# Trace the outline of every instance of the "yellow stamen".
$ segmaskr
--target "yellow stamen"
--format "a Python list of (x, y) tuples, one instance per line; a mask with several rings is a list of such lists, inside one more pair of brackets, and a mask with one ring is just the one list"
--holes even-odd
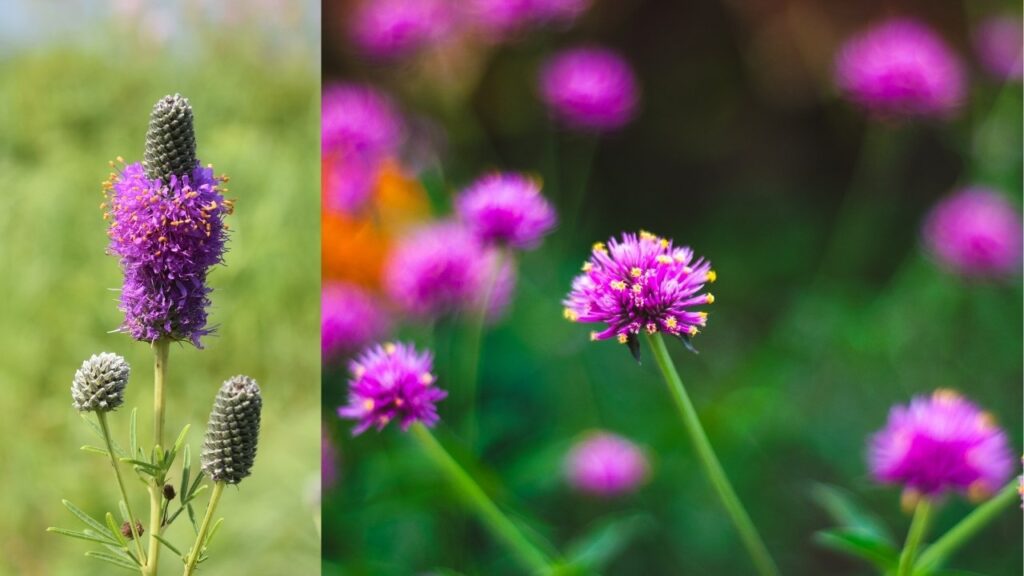
[(391, 355), (395, 354), (396, 350), (396, 347), (394, 343), (385, 343), (383, 347), (387, 355)]
[(708, 313), (706, 312), (699, 312), (698, 314), (700, 318), (700, 321), (702, 324), (707, 322)]
[(712, 283), (716, 281), (717, 277), (717, 273), (713, 270), (709, 270), (706, 275), (706, 280), (708, 283)]
[(668, 248), (669, 244), (669, 241), (666, 239), (661, 239), (660, 242), (661, 247), (664, 248)]
[(657, 325), (654, 323), (649, 323), (646, 325), (646, 329), (648, 333), (649, 334), (654, 334), (657, 330)]
[(609, 284), (611, 288), (617, 291), (621, 291), (625, 290), (626, 285), (624, 281), (618, 280), (620, 281), (613, 281)]
[(642, 285), (638, 283), (631, 285), (632, 292), (639, 294), (642, 290)]
[(947, 403), (955, 401), (960, 398), (960, 394), (952, 389), (940, 388), (933, 393), (933, 398), (937, 401)]
[(593, 264), (590, 262), (586, 262), (582, 265), (581, 270), (585, 272), (589, 272), (593, 268)]
[(689, 336), (693, 336), (697, 335), (699, 331), (698, 330), (696, 326), (690, 326), (688, 330)]
[(423, 372), (420, 376), (420, 382), (426, 385), (431, 385), (434, 381), (434, 376), (428, 372)]
[(596, 252), (603, 253), (607, 253), (607, 251), (604, 243), (602, 242), (596, 242), (593, 246), (593, 251)]
[(365, 401), (364, 399), (363, 406), (364, 410), (368, 412), (373, 410), (375, 406), (374, 400), (370, 399), (366, 399)]
[(656, 257), (657, 262), (661, 264), (670, 264), (674, 261), (671, 256), (665, 254), (661, 254)]
[(712, 293), (707, 293), (706, 296), (706, 304), (710, 304), (714, 303), (715, 299), (715, 298)]
[(666, 327), (667, 327), (672, 330), (673, 330), (677, 327), (678, 323), (677, 319), (674, 317), (669, 317), (665, 322)]
[(593, 331), (591, 331), (589, 336), (591, 341), (597, 341), (598, 339), (597, 335), (598, 336), (597, 332)]
[(625, 334), (617, 334), (617, 339), (619, 343), (623, 344), (627, 343), (629, 337)]
[(401, 407), (404, 403), (404, 401), (400, 398), (396, 398), (394, 402), (395, 406), (397, 407)]
[(578, 316), (576, 312), (566, 307), (563, 312), (564, 318), (570, 321), (574, 322), (578, 320)]

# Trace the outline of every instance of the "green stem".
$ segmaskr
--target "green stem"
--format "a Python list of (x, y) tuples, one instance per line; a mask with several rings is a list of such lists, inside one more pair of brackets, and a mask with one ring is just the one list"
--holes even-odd
[[(165, 412), (164, 396), (169, 348), (169, 340), (161, 339), (153, 342), (154, 356), (154, 445), (158, 447), (162, 446)], [(152, 483), (148, 486), (150, 501), (149, 544), (149, 559), (143, 571), (146, 576), (156, 576), (159, 568), (159, 558), (161, 545), (158, 536), (162, 528), (162, 488), (163, 478), (154, 478)]]
[(1017, 480), (1009, 484), (998, 494), (976, 508), (962, 520), (923, 551), (917, 564), (922, 571), (926, 571), (940, 564), (997, 516), (1001, 511), (1012, 503), (1017, 502), (1019, 497)]
[(759, 534), (732, 487), (714, 451), (700, 422), (695, 409), (671, 360), (663, 339), (659, 332), (647, 337), (655, 359), (665, 379), (667, 385), (707, 475), (738, 532), (752, 559), (759, 574), (763, 576), (778, 576), (778, 570)]
[(190, 576), (193, 572), (198, 561), (201, 552), (204, 547), (204, 542), (208, 533), (211, 521), (222, 494), (225, 484), (222, 482), (215, 482), (208, 506), (196, 538), (195, 544), (190, 552), (184, 569), (183, 576)]
[(447, 476), (454, 486), (456, 493), (465, 499), (466, 503), (473, 507), (483, 522), (496, 537), (511, 548), (531, 574), (546, 574), (551, 570), (550, 559), (532, 544), (508, 517), (504, 515), (482, 489), (460, 465), (450, 455), (425, 426), (416, 422), (411, 428), (414, 436), (437, 465)]
[(904, 547), (900, 557), (898, 572), (898, 576), (911, 576), (915, 562), (917, 550), (925, 535), (931, 518), (932, 506), (931, 502), (927, 497), (922, 497), (917, 504)]
[(488, 309), (491, 303), (494, 288), (506, 263), (505, 251), (501, 248), (496, 248), (494, 267), (487, 276), (482, 300), (479, 304), (480, 308), (474, 316), (468, 328), (468, 341), (465, 349), (468, 360), (465, 377), (466, 394), (465, 439), (466, 443), (472, 451), (476, 445), (477, 429), (476, 408), (478, 385), (482, 362), (483, 341), (488, 319)]
[(136, 523), (136, 519), (132, 511), (127, 492), (114, 451), (105, 412), (101, 411), (97, 411), (96, 413), (110, 459), (118, 484), (122, 499), (126, 509), (132, 537), (139, 555), (139, 561), (142, 566), (145, 566), (146, 558), (141, 542), (140, 534)]

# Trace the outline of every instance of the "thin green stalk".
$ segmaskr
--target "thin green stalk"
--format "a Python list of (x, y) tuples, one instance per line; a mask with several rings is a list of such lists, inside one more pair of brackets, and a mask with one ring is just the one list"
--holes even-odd
[(900, 557), (898, 572), (898, 576), (911, 576), (915, 562), (917, 550), (927, 531), (932, 511), (932, 503), (928, 498), (922, 497), (917, 504), (904, 547)]
[(466, 444), (472, 449), (476, 446), (477, 428), (476, 409), (477, 393), (482, 361), (483, 341), (487, 325), (488, 313), (494, 290), (506, 261), (506, 252), (499, 247), (495, 253), (494, 269), (487, 276), (480, 308), (473, 316), (471, 323), (468, 327), (469, 337), (465, 349), (469, 364), (466, 369), (465, 380), (465, 390), (467, 411), (465, 417), (465, 436)]
[(1018, 501), (1019, 497), (1017, 480), (1009, 484), (995, 496), (979, 506), (922, 552), (917, 565), (921, 571), (926, 571), (939, 565), (996, 517), (1005, 508)]
[(136, 518), (132, 511), (130, 503), (117, 459), (114, 453), (113, 446), (106, 417), (106, 412), (102, 411), (97, 411), (97, 416), (104, 439), (112, 467), (114, 471), (125, 508), (127, 512), (132, 538), (135, 544), (139, 557), (139, 561), (141, 565), (145, 566), (146, 560), (146, 556), (143, 549), (140, 536), (136, 522)]
[(778, 570), (763, 541), (731, 485), (714, 451), (700, 422), (696, 411), (671, 360), (663, 339), (660, 333), (650, 334), (648, 340), (655, 359), (665, 379), (667, 385), (707, 475), (747, 549), (759, 574), (763, 576), (778, 576)]
[(551, 569), (551, 562), (547, 555), (540, 551), (494, 503), (464, 469), (450, 455), (425, 426), (416, 422), (411, 428), (413, 435), (436, 464), (447, 476), (458, 494), (476, 511), (480, 518), (496, 537), (508, 546), (531, 574), (548, 574)]
[[(161, 339), (153, 342), (154, 356), (154, 446), (162, 446), (165, 414), (165, 387), (169, 347), (169, 340)], [(162, 486), (163, 478), (154, 478), (152, 483), (148, 486), (150, 501), (149, 544), (148, 542), (149, 559), (143, 571), (146, 576), (157, 576), (161, 544), (158, 537), (162, 527)]]
[(222, 494), (225, 484), (222, 482), (216, 482), (213, 489), (207, 509), (202, 522), (194, 545), (188, 556), (185, 566), (183, 576), (190, 576), (193, 572), (197, 563), (206, 538), (209, 530), (211, 521)]

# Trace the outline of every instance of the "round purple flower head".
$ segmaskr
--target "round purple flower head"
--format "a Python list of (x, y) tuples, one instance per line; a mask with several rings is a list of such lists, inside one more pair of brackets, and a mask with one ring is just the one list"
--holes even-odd
[(634, 356), (638, 355), (638, 335), (642, 331), (649, 333), (662, 332), (681, 337), (686, 342), (706, 324), (707, 312), (692, 310), (697, 306), (713, 303), (715, 298), (709, 293), (702, 293), (706, 283), (713, 282), (717, 276), (705, 259), (696, 257), (689, 247), (675, 247), (671, 241), (643, 231), (638, 235), (624, 232), (620, 240), (613, 238), (606, 243), (595, 243), (590, 259), (583, 265), (582, 273), (574, 279), (571, 290), (565, 301), (565, 317), (571, 321), (606, 324), (605, 329), (591, 333), (591, 340), (615, 338), (621, 343), (629, 344)]
[(428, 352), (419, 352), (410, 344), (389, 343), (369, 348), (350, 364), (349, 405), (337, 409), (340, 417), (359, 421), (353, 431), (353, 435), (360, 434), (372, 426), (380, 430), (393, 420), (398, 420), (402, 429), (406, 430), (417, 421), (430, 428), (439, 420), (435, 404), (447, 396), (447, 392), (434, 386), (436, 378), (432, 373), (432, 355)]
[(538, 180), (517, 173), (492, 173), (482, 177), (465, 189), (456, 200), (456, 208), (459, 216), (484, 244), (500, 244), (522, 249), (534, 248), (539, 244), (543, 236), (550, 232), (558, 220), (554, 208), (540, 193), (541, 186)]
[(119, 257), (124, 276), (119, 308), (126, 314), (120, 329), (140, 341), (153, 342), (160, 339), (187, 340), (199, 347), (201, 337), (210, 333), (207, 323), (210, 290), (206, 282), (208, 270), (223, 261), (227, 231), (223, 218), (232, 212), (233, 202), (222, 197), (220, 185), (227, 178), (214, 176), (212, 167), (200, 167), (194, 155), (191, 108), (187, 100), (176, 95), (163, 98), (155, 107), (147, 138), (146, 165), (136, 163), (121, 166), (104, 185), (107, 197), (104, 218), (108, 220), (109, 251)]
[(454, 222), (441, 222), (424, 227), (401, 240), (392, 250), (385, 265), (384, 281), (387, 292), (391, 299), (407, 312), (422, 316), (436, 316), (460, 310), (479, 301), (481, 291), (492, 267), (487, 253), (476, 237), (465, 226)]
[(453, 8), (446, 0), (370, 0), (359, 3), (351, 17), (350, 35), (357, 47), (368, 56), (381, 59), (398, 58), (407, 56), (444, 37), (451, 29)]
[(363, 289), (355, 285), (343, 282), (329, 282), (322, 287), (321, 328), (322, 359), (328, 360), (332, 357), (356, 351), (386, 333), (390, 326), (390, 321), (386, 313), (374, 297)]
[(965, 74), (960, 60), (935, 32), (919, 21), (902, 18), (884, 22), (848, 40), (841, 49), (836, 59), (835, 72), (837, 86), (848, 98), (869, 112), (885, 117), (946, 117), (958, 108), (965, 98), (966, 85)]
[(980, 62), (987, 71), (998, 79), (1009, 81), (1020, 81), (1024, 74), (1024, 61), (1022, 57), (1024, 34), (1020, 17), (1007, 15), (988, 18), (976, 27), (973, 34), (974, 47)]
[(609, 497), (631, 492), (640, 486), (647, 478), (649, 467), (647, 459), (643, 451), (629, 440), (608, 432), (594, 432), (575, 444), (565, 458), (565, 468), (568, 481), (575, 488), (581, 491), (600, 496)]
[(941, 264), (958, 274), (971, 277), (999, 277), (1017, 273), (1020, 269), (1022, 253), (1022, 223), (1018, 210), (1000, 194), (992, 190), (980, 187), (975, 187), (962, 190), (941, 201), (932, 209), (925, 222), (923, 229), (924, 240), (928, 249)]
[(620, 128), (631, 120), (637, 107), (639, 90), (631, 67), (620, 55), (608, 49), (597, 47), (583, 47), (564, 51), (553, 56), (542, 67), (539, 80), (540, 96), (554, 117), (571, 127), (586, 131), (603, 132)]
[(995, 423), (991, 416), (957, 393), (949, 390), (938, 390), (929, 397), (915, 397), (908, 406), (896, 406), (891, 410), (886, 426), (871, 438), (869, 450), (869, 463), (872, 474), (880, 483), (901, 484), (913, 494), (935, 497), (947, 491), (964, 493), (973, 499), (982, 499), (996, 492), (1011, 477), (1016, 461), (1006, 435)]

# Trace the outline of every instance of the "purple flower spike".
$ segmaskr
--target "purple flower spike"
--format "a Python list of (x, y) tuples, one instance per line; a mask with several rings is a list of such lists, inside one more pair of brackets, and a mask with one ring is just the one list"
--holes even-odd
[(996, 78), (1006, 81), (1020, 81), (1024, 75), (1024, 60), (1022, 56), (1024, 40), (1024, 33), (1020, 16), (1005, 15), (988, 18), (976, 27), (973, 34), (974, 47), (980, 62), (985, 69)]
[(493, 173), (480, 178), (463, 191), (456, 201), (457, 211), (460, 217), (484, 244), (499, 244), (521, 249), (535, 248), (558, 221), (553, 207), (540, 193), (541, 186), (538, 180), (516, 173)]
[(430, 428), (439, 421), (435, 404), (447, 396), (447, 392), (434, 386), (436, 378), (432, 373), (432, 355), (428, 352), (419, 352), (410, 344), (388, 343), (369, 348), (350, 364), (349, 404), (338, 409), (338, 415), (343, 418), (358, 420), (352, 435), (360, 434), (372, 426), (380, 430), (393, 420), (398, 420), (403, 432), (417, 421)]
[(675, 247), (671, 241), (642, 231), (639, 235), (624, 233), (620, 241), (612, 237), (608, 242), (595, 244), (590, 258), (582, 267), (583, 272), (574, 279), (571, 291), (565, 301), (565, 317), (571, 321), (606, 324), (605, 329), (591, 333), (591, 340), (615, 338), (621, 343), (635, 347), (637, 335), (644, 331), (650, 334), (662, 332), (686, 339), (695, 335), (706, 323), (708, 313), (692, 309), (715, 301), (711, 293), (702, 293), (706, 283), (713, 282), (717, 276), (705, 259), (696, 257), (689, 247)]
[(1024, 231), (1018, 209), (997, 192), (980, 186), (960, 191), (941, 201), (932, 209), (924, 225), (923, 233), (926, 246), (941, 264), (956, 273), (968, 277), (995, 278), (1015, 274), (1020, 271), (1022, 252), (1022, 235)]
[(1012, 475), (1016, 461), (1006, 435), (995, 423), (991, 416), (957, 393), (949, 390), (938, 390), (929, 397), (915, 397), (908, 406), (896, 406), (891, 411), (886, 426), (871, 438), (869, 450), (870, 470), (877, 481), (890, 484), (901, 484), (913, 494), (935, 497), (947, 491), (960, 492), (975, 500), (986, 498), (1000, 489)]
[(232, 211), (232, 203), (224, 199), (218, 187), (222, 179), (214, 177), (212, 168), (197, 167), (186, 177), (169, 176), (168, 182), (146, 177), (142, 164), (134, 163), (123, 167), (109, 182), (105, 218), (111, 221), (108, 232), (110, 252), (119, 256), (124, 275), (119, 307), (126, 316), (120, 329), (140, 341), (152, 342), (162, 338), (190, 341), (201, 348), (200, 338), (212, 332), (206, 325), (210, 289), (205, 282), (209, 268), (222, 262), (227, 234), (223, 218)]
[(324, 361), (341, 354), (352, 353), (385, 334), (390, 326), (390, 321), (386, 313), (373, 296), (358, 286), (342, 282), (331, 282), (322, 287), (321, 332), (322, 356)]
[(881, 23), (847, 41), (838, 54), (835, 67), (836, 82), (840, 90), (851, 100), (869, 112), (884, 117), (943, 117), (951, 115), (965, 100), (966, 80), (962, 64), (957, 56), (934, 31), (922, 23), (911, 19), (895, 19)]
[(365, 54), (373, 58), (388, 59), (408, 56), (431, 44), (440, 40), (453, 28), (452, 15), (455, 7), (445, 0), (365, 0), (358, 5), (351, 17), (350, 35), (357, 47)]
[(620, 128), (632, 119), (637, 107), (639, 90), (631, 67), (620, 55), (608, 49), (597, 47), (583, 47), (567, 50), (555, 55), (543, 65), (539, 80), (540, 94), (552, 116), (569, 126), (583, 131), (606, 132)]
[(648, 461), (643, 451), (629, 440), (609, 432), (594, 432), (575, 444), (567, 455), (565, 461), (566, 476), (571, 486), (581, 491), (603, 497), (613, 497), (634, 491), (646, 480), (649, 469)]

